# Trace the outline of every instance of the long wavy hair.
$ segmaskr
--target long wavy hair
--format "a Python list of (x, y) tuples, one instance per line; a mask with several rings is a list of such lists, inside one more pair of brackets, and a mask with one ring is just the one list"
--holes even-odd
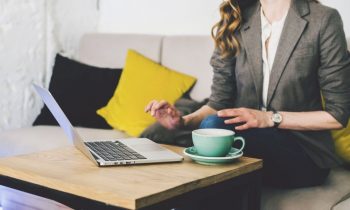
[[(212, 29), (211, 33), (215, 43), (216, 48), (220, 51), (222, 57), (225, 58), (232, 56), (236, 56), (239, 53), (240, 45), (235, 35), (235, 34), (240, 28), (242, 20), (242, 16), (241, 9), (243, 10), (248, 7), (252, 4), (257, 2), (259, 0), (225, 0), (220, 6), (220, 17), (221, 15), (220, 21), (215, 24)], [(305, 0), (308, 1), (312, 1), (318, 3), (320, 2), (317, 0)]]
[(220, 6), (220, 14), (221, 18), (219, 22), (214, 25), (211, 32), (216, 46), (219, 50), (221, 52), (221, 56), (224, 58), (231, 56), (236, 56), (239, 51), (240, 44), (234, 34), (240, 28), (242, 19), (241, 12), (240, 8), (236, 0), (225, 0)]

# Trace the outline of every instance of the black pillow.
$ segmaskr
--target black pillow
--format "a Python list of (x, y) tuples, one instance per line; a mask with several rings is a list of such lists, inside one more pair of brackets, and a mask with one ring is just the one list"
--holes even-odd
[[(111, 129), (111, 128), (102, 117), (96, 114), (96, 111), (107, 104), (110, 98), (112, 97), (120, 78), (122, 70), (118, 69), (100, 68), (86, 65), (57, 54), (49, 87), (50, 91), (68, 118), (74, 126), (94, 128), (102, 128)], [(34, 122), (33, 125), (56, 125), (58, 124), (46, 106), (45, 105), (40, 114)]]
[[(148, 138), (158, 143), (174, 145), (185, 147), (193, 146), (192, 139), (192, 131), (184, 128), (173, 130), (169, 130), (163, 127), (160, 123), (156, 122), (143, 131), (140, 137)], [(176, 101), (174, 106), (185, 115), (189, 114), (195, 111), (204, 105), (209, 101), (207, 99), (201, 102), (195, 101), (185, 96)]]

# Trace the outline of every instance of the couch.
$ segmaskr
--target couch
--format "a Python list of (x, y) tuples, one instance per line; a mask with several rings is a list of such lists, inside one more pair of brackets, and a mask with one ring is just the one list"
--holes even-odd
[[(79, 60), (84, 63), (91, 65), (100, 67), (121, 68), (123, 67), (127, 49), (131, 48), (160, 63), (175, 70), (195, 76), (199, 80), (191, 91), (190, 96), (194, 99), (200, 101), (209, 96), (212, 76), (212, 69), (209, 62), (213, 49), (213, 43), (210, 37), (204, 36), (167, 36), (145, 35), (99, 34), (87, 34), (81, 38), (79, 53)], [(350, 210), (350, 170), (340, 167), (333, 170), (325, 184), (321, 186), (308, 188), (289, 190), (284, 190), (269, 188), (264, 188), (262, 198), (262, 210)], [(56, 126), (37, 126), (5, 131), (0, 133), (0, 157), (11, 156), (30, 153), (57, 148), (68, 145), (68, 141), (64, 134), (62, 129)], [(79, 133), (86, 139), (91, 138), (113, 138), (128, 137), (125, 133), (115, 130), (111, 130), (84, 128), (77, 128)]]

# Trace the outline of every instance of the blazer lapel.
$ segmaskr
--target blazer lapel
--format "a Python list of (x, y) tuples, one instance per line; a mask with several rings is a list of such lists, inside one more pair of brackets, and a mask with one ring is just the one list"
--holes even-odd
[(272, 68), (271, 73), (268, 90), (267, 103), (267, 107), (269, 107), (274, 94), (276, 88), (292, 53), (302, 34), (308, 22), (305, 19), (301, 18), (309, 13), (309, 6), (307, 1), (303, 0), (293, 0), (291, 7), (285, 21), (284, 27), (281, 36), (277, 50), (275, 60)]
[(261, 98), (263, 79), (263, 74), (262, 67), (263, 69), (262, 56), (261, 33), (260, 5), (258, 2), (251, 10), (251, 12), (248, 11), (246, 16), (247, 21), (243, 24), (240, 31), (242, 39), (247, 55), (247, 60), (250, 65), (249, 69), (253, 78), (256, 91), (257, 95), (259, 98), (259, 104), (261, 104), (262, 98)]

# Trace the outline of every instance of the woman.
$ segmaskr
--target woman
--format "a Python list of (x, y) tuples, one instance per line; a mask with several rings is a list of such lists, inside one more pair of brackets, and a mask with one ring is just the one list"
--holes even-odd
[[(334, 147), (329, 130), (345, 127), (349, 118), (350, 110), (350, 83), (345, 80), (350, 77), (350, 57), (346, 48), (346, 42), (341, 19), (337, 11), (310, 0), (263, 0), (257, 1), (229, 0), (223, 2), (220, 9), (222, 20), (213, 28), (213, 37), (217, 46), (210, 62), (214, 69), (212, 92), (208, 104), (191, 114), (183, 116), (171, 105), (165, 101), (152, 101), (146, 108), (164, 127), (174, 129), (184, 126), (192, 128), (221, 128), (232, 129), (246, 139), (245, 155), (264, 159), (263, 180), (265, 184), (282, 187), (302, 187), (318, 185), (324, 182), (331, 168), (341, 163), (334, 153)], [(321, 94), (325, 103), (325, 109), (322, 108)]]

